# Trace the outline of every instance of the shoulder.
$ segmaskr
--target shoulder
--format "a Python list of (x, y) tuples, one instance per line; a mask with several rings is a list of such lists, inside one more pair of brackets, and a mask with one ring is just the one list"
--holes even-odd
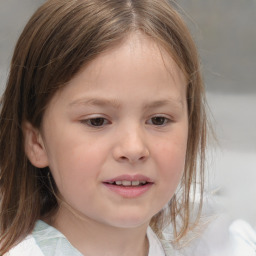
[[(147, 234), (148, 239), (149, 243), (149, 252), (148, 256), (183, 256), (180, 251), (175, 249), (170, 241), (167, 240), (169, 239), (159, 239), (158, 237), (150, 227), (148, 227)], [(164, 235), (163, 233), (163, 237), (165, 237)]]
[(207, 231), (201, 235), (188, 250), (186, 255), (190, 255), (203, 256), (207, 255), (210, 256), (256, 256), (256, 233), (254, 229), (246, 222), (242, 220), (233, 221), (230, 225), (230, 221), (224, 218), (214, 221)]
[(36, 243), (36, 242), (32, 235), (29, 235), (21, 242), (11, 249), (8, 253), (4, 254), (4, 256), (40, 256), (44, 256), (44, 255)]
[(234, 256), (238, 256), (242, 255), (247, 256), (256, 256), (256, 231), (246, 222), (242, 220), (236, 220), (230, 225), (229, 229), (232, 246), (234, 249)]

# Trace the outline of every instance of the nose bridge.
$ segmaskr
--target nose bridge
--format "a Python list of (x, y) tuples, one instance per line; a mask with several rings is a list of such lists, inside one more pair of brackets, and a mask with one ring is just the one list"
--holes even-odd
[(132, 148), (138, 148), (142, 147), (145, 142), (145, 138), (144, 137), (145, 135), (142, 128), (138, 125), (133, 125), (129, 127), (128, 126), (124, 136), (124, 143), (128, 146)]
[(143, 126), (137, 123), (130, 123), (129, 125), (125, 125), (119, 129), (117, 138), (117, 142), (115, 152), (115, 158), (120, 161), (120, 160), (124, 161), (135, 162), (139, 160), (144, 160), (148, 157), (149, 153), (149, 148), (148, 150), (146, 135)]

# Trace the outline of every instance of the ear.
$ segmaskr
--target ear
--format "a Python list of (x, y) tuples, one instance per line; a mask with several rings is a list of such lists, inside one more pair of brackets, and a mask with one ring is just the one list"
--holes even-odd
[(32, 165), (33, 165), (38, 168), (43, 168), (48, 166), (48, 159), (47, 154), (40, 131), (32, 126), (29, 122), (25, 122), (23, 125), (24, 143), (25, 150), (26, 154)]

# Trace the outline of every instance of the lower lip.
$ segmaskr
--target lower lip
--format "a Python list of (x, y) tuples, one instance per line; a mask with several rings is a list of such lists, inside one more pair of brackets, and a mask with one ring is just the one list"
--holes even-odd
[(135, 198), (140, 196), (147, 192), (152, 187), (153, 183), (149, 183), (145, 185), (136, 187), (129, 186), (129, 187), (124, 186), (120, 186), (114, 185), (107, 183), (103, 183), (107, 188), (119, 195), (125, 198)]

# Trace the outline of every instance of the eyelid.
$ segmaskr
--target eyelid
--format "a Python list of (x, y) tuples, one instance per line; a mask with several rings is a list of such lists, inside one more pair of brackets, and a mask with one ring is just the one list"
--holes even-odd
[(155, 114), (157, 115), (153, 115), (149, 117), (151, 118), (147, 119), (146, 123), (154, 118), (160, 117), (161, 118), (165, 118), (165, 123), (161, 125), (157, 125), (152, 123), (152, 121), (150, 125), (159, 126), (159, 127), (164, 126), (175, 121), (173, 121), (173, 118), (168, 115), (164, 114)]
[[(80, 123), (81, 123), (88, 126), (88, 127), (97, 128), (101, 128), (107, 125), (111, 124), (111, 122), (108, 118), (103, 115), (102, 115), (96, 114), (98, 115), (93, 115), (84, 117), (80, 119)], [(102, 125), (96, 126), (98, 125), (93, 125), (89, 123), (91, 120), (95, 120), (96, 119), (104, 119), (104, 123)]]
[(163, 114), (159, 113), (161, 114), (155, 114), (150, 116), (149, 119), (151, 118), (158, 117), (163, 117), (170, 120), (173, 120), (173, 117), (168, 114)]

